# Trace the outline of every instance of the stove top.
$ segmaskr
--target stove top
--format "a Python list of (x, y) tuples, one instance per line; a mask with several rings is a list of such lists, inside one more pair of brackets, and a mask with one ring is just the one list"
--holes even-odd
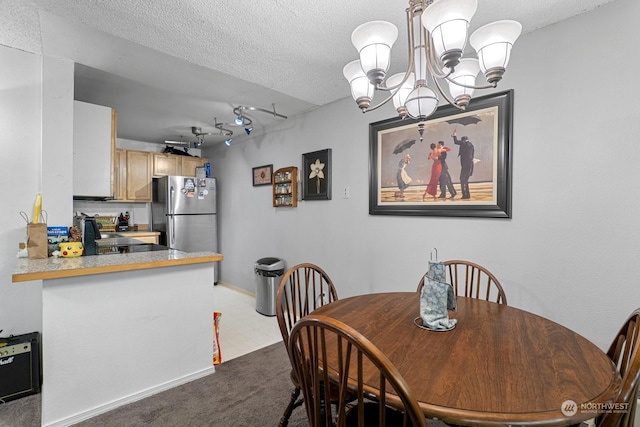
[(168, 247), (156, 244), (131, 244), (129, 245), (121, 245), (99, 246), (98, 249), (98, 255), (133, 253), (146, 252), (153, 251), (168, 250)]

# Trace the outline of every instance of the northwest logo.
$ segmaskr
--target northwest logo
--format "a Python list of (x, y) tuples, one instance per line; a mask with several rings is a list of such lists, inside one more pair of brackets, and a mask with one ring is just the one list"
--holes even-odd
[(0, 365), (6, 365), (12, 363), (14, 359), (13, 355), (12, 357), (5, 359), (4, 360), (0, 359)]
[(578, 409), (577, 405), (574, 401), (570, 400), (567, 400), (562, 403), (561, 408), (562, 413), (566, 416), (572, 416), (576, 414)]

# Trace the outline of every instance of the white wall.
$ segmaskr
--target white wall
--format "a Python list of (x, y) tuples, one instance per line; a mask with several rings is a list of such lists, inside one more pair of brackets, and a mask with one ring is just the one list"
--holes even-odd
[[(42, 392), (42, 425), (63, 426), (71, 425), (119, 406), (132, 402), (213, 372), (212, 357), (213, 330), (211, 326), (211, 303), (213, 299), (213, 270), (210, 264), (200, 264), (47, 280), (43, 286), (43, 369), (45, 377)], [(181, 338), (178, 346), (167, 340), (168, 336)], [(126, 348), (120, 355), (113, 351), (115, 347)]]
[[(26, 240), (26, 225), (19, 215), (19, 210), (31, 213), (36, 192), (40, 191), (41, 173), (40, 159), (41, 155), (42, 109), (41, 96), (41, 57), (0, 46), (0, 130), (0, 149), (2, 153), (2, 167), (0, 167), (0, 181), (7, 184), (0, 186), (0, 195), (3, 207), (0, 211), (0, 239), (3, 243), (0, 247), (0, 299), (2, 303), (0, 311), (0, 327), (3, 331), (1, 336), (24, 333), (41, 330), (41, 282), (33, 282), (17, 285), (11, 283), (11, 275), (14, 269), (18, 243)], [(23, 155), (30, 152), (30, 156)]]
[(49, 58), (6, 47), (0, 45), (0, 145), (2, 164), (0, 173), (2, 208), (0, 212), (0, 222), (3, 226), (0, 230), (0, 279), (0, 322), (1, 336), (16, 335), (41, 330), (42, 321), (41, 306), (41, 281), (12, 284), (11, 276), (14, 271), (19, 242), (26, 241), (26, 224), (18, 213), (23, 210), (31, 217), (36, 193), (41, 192), (43, 197), (43, 209), (47, 211), (49, 225), (66, 225), (71, 211), (71, 185), (72, 145), (65, 142), (72, 141), (73, 81), (73, 63), (64, 60)]
[[(392, 116), (392, 106), (363, 116), (350, 98), (281, 123), (281, 128), (228, 147), (222, 145), (203, 150), (213, 163), (213, 175), (219, 178), (220, 248), (226, 259), (221, 263), (221, 280), (249, 290), (254, 290), (253, 263), (262, 256), (283, 257), (289, 266), (301, 262), (314, 262), (324, 267), (336, 284), (341, 297), (363, 293), (414, 289), (426, 268), (430, 248), (437, 247), (441, 259), (461, 258), (473, 260), (490, 268), (503, 283), (511, 305), (535, 312), (576, 330), (605, 348), (622, 322), (640, 302), (637, 286), (640, 200), (637, 196), (640, 158), (640, 109), (635, 105), (640, 97), (640, 86), (634, 83), (633, 71), (639, 63), (623, 40), (636, 40), (637, 30), (632, 18), (640, 15), (640, 5), (630, 0), (619, 0), (586, 14), (524, 36), (516, 43), (510, 67), (499, 89), (515, 89), (513, 140), (513, 219), (493, 219), (374, 216), (368, 215), (368, 124)], [(298, 208), (272, 208), (270, 188), (251, 186), (251, 167), (273, 163), (275, 168), (293, 165), (300, 167), (302, 153), (328, 148), (333, 150), (333, 199), (329, 201), (300, 201)], [(341, 199), (341, 188), (350, 186), (350, 199)]]
[(0, 192), (3, 207), (0, 211), (0, 239), (3, 243), (0, 247), (0, 298), (2, 305), (0, 311), (0, 328), (3, 336), (41, 331), (41, 282), (30, 282), (22, 284), (13, 284), (11, 280), (19, 243), (26, 241), (26, 225), (18, 213), (23, 210), (31, 217), (36, 193), (40, 192), (43, 196), (43, 209), (47, 211), (49, 224), (67, 224), (59, 222), (66, 218), (71, 208), (70, 191), (72, 149), (59, 145), (61, 141), (71, 141), (72, 130), (69, 115), (72, 111), (73, 89), (73, 65), (66, 61), (48, 58), (5, 47), (0, 46), (0, 146), (2, 153), (2, 166), (0, 170), (0, 182), (4, 183)]

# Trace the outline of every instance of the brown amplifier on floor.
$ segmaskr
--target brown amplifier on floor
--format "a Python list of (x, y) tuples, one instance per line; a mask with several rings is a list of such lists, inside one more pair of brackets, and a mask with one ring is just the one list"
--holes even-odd
[(42, 379), (41, 370), (40, 347), (40, 335), (37, 331), (29, 334), (0, 338), (0, 403), (16, 399), (22, 397), (40, 392)]

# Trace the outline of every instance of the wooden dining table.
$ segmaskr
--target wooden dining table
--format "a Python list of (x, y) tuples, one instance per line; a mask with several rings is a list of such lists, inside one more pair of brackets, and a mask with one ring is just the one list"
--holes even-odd
[[(576, 424), (596, 416), (594, 409), (615, 399), (619, 390), (621, 379), (614, 365), (604, 352), (584, 337), (557, 323), (532, 313), (502, 304), (457, 296), (457, 312), (449, 312), (450, 318), (458, 319), (455, 327), (448, 331), (431, 331), (419, 327), (419, 292), (396, 292), (363, 295), (337, 300), (312, 312), (340, 320), (360, 332), (382, 351), (401, 373), (426, 416), (457, 425), (510, 425), (563, 426)], [(365, 371), (362, 378), (375, 395), (377, 375)]]

